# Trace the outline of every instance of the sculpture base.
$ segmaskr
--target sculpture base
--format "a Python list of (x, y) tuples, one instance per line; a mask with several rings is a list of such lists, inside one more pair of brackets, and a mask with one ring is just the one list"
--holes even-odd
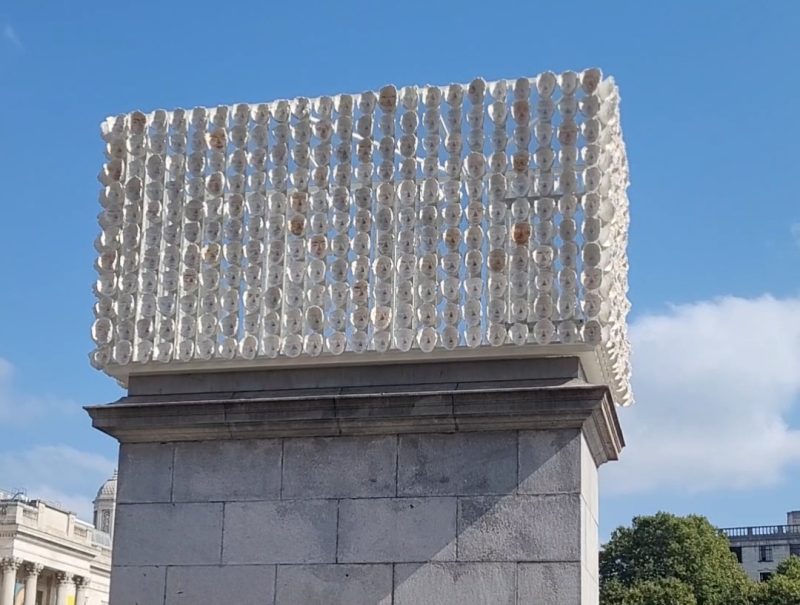
[(294, 604), (470, 605), (532, 603), (567, 605), (597, 604), (597, 466), (616, 457), (624, 443), (606, 387), (586, 384), (578, 358), (547, 359), (425, 363), (361, 368), (132, 377), (129, 396), (114, 404), (87, 408), (95, 426), (121, 441), (110, 605), (216, 602)]

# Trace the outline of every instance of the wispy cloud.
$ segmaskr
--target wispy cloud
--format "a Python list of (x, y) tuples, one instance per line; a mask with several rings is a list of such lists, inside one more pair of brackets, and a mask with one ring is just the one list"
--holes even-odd
[(57, 416), (81, 414), (81, 406), (74, 402), (51, 395), (36, 395), (20, 392), (14, 383), (15, 369), (12, 363), (0, 357), (0, 427), (18, 426), (29, 426), (38, 421)]
[(631, 325), (636, 406), (621, 411), (620, 418), (628, 445), (620, 461), (603, 468), (603, 482), (609, 493), (655, 492), (662, 490), (692, 492), (734, 489), (749, 489), (782, 484), (793, 466), (800, 464), (800, 431), (790, 423), (800, 409), (800, 298), (777, 299), (765, 296), (753, 299), (730, 297), (677, 306), (665, 313), (642, 317)]
[(794, 242), (800, 248), (800, 222), (791, 224), (790, 231)]
[(20, 451), (0, 452), (0, 476), (3, 482), (2, 488), (7, 489), (24, 491), (29, 497), (49, 501), (75, 513), (84, 520), (91, 520), (92, 508), (91, 498), (103, 482), (111, 476), (115, 465), (114, 461), (98, 454), (82, 451), (67, 445), (39, 445)]
[(4, 24), (2, 31), (3, 37), (5, 41), (14, 47), (19, 50), (23, 50), (23, 45), (21, 40), (19, 36), (13, 27), (9, 24)]

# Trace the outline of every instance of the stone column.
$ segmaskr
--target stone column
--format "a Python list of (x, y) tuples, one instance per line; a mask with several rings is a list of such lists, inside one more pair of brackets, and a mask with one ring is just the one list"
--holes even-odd
[(82, 576), (75, 576), (76, 594), (75, 605), (86, 605), (87, 594), (90, 581), (88, 577)]
[(56, 595), (56, 605), (67, 605), (67, 597), (69, 596), (70, 588), (70, 584), (72, 584), (72, 575), (65, 572), (58, 572), (56, 576), (58, 584)]
[(18, 568), (22, 563), (21, 559), (14, 557), (7, 557), (0, 560), (0, 569), (2, 569), (2, 591), (0, 594), (0, 605), (13, 605), (14, 597), (14, 592), (16, 580), (16, 573)]
[(37, 588), (38, 582), (38, 578), (44, 567), (40, 564), (27, 562), (24, 567), (26, 573), (24, 593), (24, 605), (35, 605)]

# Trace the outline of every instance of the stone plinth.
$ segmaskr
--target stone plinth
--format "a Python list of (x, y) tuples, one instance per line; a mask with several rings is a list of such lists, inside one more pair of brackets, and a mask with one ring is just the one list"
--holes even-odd
[(121, 440), (116, 528), (110, 605), (230, 602), (238, 605), (501, 604), (593, 605), (597, 603), (597, 466), (616, 457), (624, 444), (607, 387), (587, 384), (578, 358), (540, 358), (333, 368), (131, 377), (129, 396), (113, 404), (88, 408), (95, 426)]

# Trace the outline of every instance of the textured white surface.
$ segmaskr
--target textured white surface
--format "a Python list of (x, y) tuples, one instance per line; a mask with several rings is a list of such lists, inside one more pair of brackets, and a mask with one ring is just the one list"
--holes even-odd
[(373, 352), (438, 354), (485, 347), (523, 347), (552, 354), (553, 345), (587, 345), (597, 350), (602, 375), (620, 404), (630, 403), (627, 282), (628, 172), (618, 113), (619, 93), (613, 81), (594, 69), (487, 83), (479, 78), (466, 85), (387, 87), (355, 95), (131, 114), (108, 118), (102, 127), (108, 161), (103, 168), (97, 270), (93, 365), (121, 379), (143, 363), (183, 370), (190, 364), (221, 370), (237, 362), (295, 360)]

